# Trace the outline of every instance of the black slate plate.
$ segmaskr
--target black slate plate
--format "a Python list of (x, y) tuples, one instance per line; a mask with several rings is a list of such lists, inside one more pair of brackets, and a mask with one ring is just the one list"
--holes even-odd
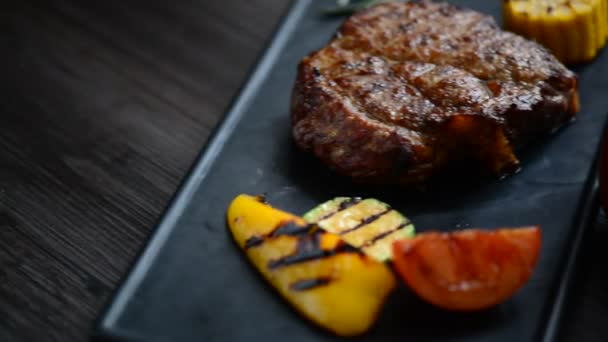
[[(411, 218), (419, 231), (437, 228), (445, 230), (476, 226), (489, 227), (541, 224), (543, 228), (543, 245), (537, 271), (521, 292), (499, 307), (479, 314), (450, 314), (432, 308), (401, 287), (392, 295), (373, 331), (355, 341), (415, 340), (420, 341), (524, 341), (553, 340), (558, 331), (559, 321), (584, 233), (597, 210), (595, 191), (595, 161), (608, 105), (608, 57), (606, 51), (591, 64), (574, 69), (579, 73), (582, 109), (576, 122), (523, 152), (523, 171), (502, 181), (468, 175), (447, 177), (423, 192), (395, 189), (360, 187), (334, 175), (315, 160), (294, 150), (289, 131), (289, 100), (297, 63), (301, 57), (320, 47), (330, 38), (342, 19), (323, 18), (318, 14), (330, 1), (297, 0), (247, 83), (169, 207), (146, 247), (97, 323), (94, 334), (98, 339), (157, 341), (339, 341), (300, 318), (258, 275), (232, 241), (226, 227), (225, 212), (230, 201), (239, 193), (266, 194), (273, 205), (295, 213), (303, 213), (318, 203), (339, 195), (375, 196), (388, 202)], [(495, 16), (500, 22), (500, 1), (453, 1)]]

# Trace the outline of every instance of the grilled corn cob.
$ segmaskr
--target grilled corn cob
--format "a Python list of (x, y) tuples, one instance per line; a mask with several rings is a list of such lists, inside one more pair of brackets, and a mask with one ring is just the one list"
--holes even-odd
[(608, 13), (607, 0), (503, 0), (503, 18), (505, 29), (534, 40), (548, 48), (559, 60), (565, 63), (572, 63), (587, 62), (593, 59), (604, 45), (608, 36)]

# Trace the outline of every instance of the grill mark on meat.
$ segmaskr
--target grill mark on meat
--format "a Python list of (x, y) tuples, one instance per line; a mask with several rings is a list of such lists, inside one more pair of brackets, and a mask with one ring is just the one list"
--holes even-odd
[(408, 18), (410, 20), (400, 23), (398, 31), (394, 31), (393, 33), (397, 32), (397, 36), (387, 43), (383, 44), (382, 49), (399, 39), (399, 33), (404, 34), (410, 33), (409, 31), (405, 31), (400, 28), (405, 27), (415, 27), (415, 24), (421, 22), (428, 21), (435, 11), (434, 8), (430, 8), (420, 14), (419, 14), (414, 17)]
[[(413, 25), (422, 21), (428, 20), (435, 10), (435, 8), (428, 8), (422, 7), (408, 14), (408, 17), (399, 17), (399, 24), (404, 26)], [(368, 25), (360, 24), (356, 18), (355, 16), (351, 22), (346, 21), (341, 30), (346, 34), (350, 30), (354, 31), (350, 34), (357, 33), (353, 35), (360, 37), (363, 36), (368, 40), (374, 42), (382, 42), (380, 37), (372, 37), (366, 29)], [(404, 13), (398, 10), (402, 7), (386, 6), (388, 13), (395, 16)], [(366, 21), (378, 20), (377, 25), (382, 25), (384, 17), (383, 13), (379, 13), (375, 18), (367, 18)], [(362, 13), (361, 21), (365, 21), (365, 13)], [(391, 33), (399, 32), (399, 26)], [(382, 45), (386, 47), (386, 44)]]
[[(382, 103), (398, 103), (405, 104), (405, 102), (398, 101), (388, 102), (373, 103), (361, 93), (354, 94), (348, 90), (354, 90), (353, 85), (358, 79), (368, 85), (371, 75), (366, 76), (357, 76), (341, 77), (336, 80), (335, 85), (328, 84), (328, 87), (340, 95), (346, 101), (356, 108), (359, 114), (365, 116), (370, 120), (374, 120), (382, 124), (389, 122), (400, 123), (401, 120), (387, 119), (387, 116), (382, 114), (379, 108), (382, 108)], [(385, 78), (385, 83), (398, 86), (405, 90), (408, 94), (418, 99), (418, 107), (415, 106), (410, 113), (413, 117), (402, 123), (405, 127), (416, 129), (421, 129), (425, 128), (416, 121), (417, 117), (422, 113), (432, 114), (437, 106), (432, 99), (428, 97), (417, 87), (408, 80), (403, 73), (395, 73), (392, 67), (388, 70), (386, 75), (379, 75)], [(436, 65), (428, 65), (432, 68), (427, 68), (422, 72), (432, 72)], [(408, 115), (401, 108), (394, 114)], [(398, 64), (392, 61), (393, 65), (398, 65)], [(386, 85), (383, 90), (387, 91)]]
[[(539, 45), (508, 32), (501, 31), (492, 17), (469, 10), (463, 10), (451, 5), (423, 1), (379, 5), (354, 15), (341, 26), (339, 35), (326, 46), (302, 61), (294, 94), (293, 131), (296, 143), (306, 150), (312, 151), (339, 173), (362, 181), (386, 183), (420, 182), (439, 170), (446, 159), (457, 160), (452, 151), (474, 155), (483, 155), (482, 160), (494, 173), (501, 174), (496, 165), (508, 169), (518, 163), (511, 149), (528, 138), (549, 132), (571, 120), (578, 109), (576, 103), (576, 76)], [(502, 136), (493, 141), (493, 131), (475, 131), (488, 126), (482, 122), (488, 119), (501, 126), (509, 141), (501, 144)], [(460, 115), (472, 116), (475, 120), (461, 120), (445, 128), (452, 118)], [(483, 147), (487, 152), (472, 151), (468, 146)]]
[[(420, 38), (420, 44), (424, 46), (431, 46), (430, 42), (456, 42), (458, 37), (470, 32), (468, 25), (475, 25), (479, 24), (479, 15), (472, 12), (456, 12), (453, 7), (448, 5), (447, 7), (431, 8), (427, 17), (417, 21), (419, 24), (416, 31), (394, 36), (390, 43), (400, 43), (394, 45), (403, 46), (405, 42), (415, 41)], [(440, 12), (442, 8), (445, 12), (454, 13), (449, 18), (445, 18)], [(391, 44), (386, 44), (382, 47), (385, 49)], [(420, 58), (421, 61), (429, 61), (424, 58)], [(438, 48), (443, 46), (441, 44), (435, 47)]]

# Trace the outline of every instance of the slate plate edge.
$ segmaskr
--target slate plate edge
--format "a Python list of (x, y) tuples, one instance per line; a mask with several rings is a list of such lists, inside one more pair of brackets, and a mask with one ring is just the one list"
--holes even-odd
[(229, 139), (238, 123), (268, 75), (276, 59), (286, 45), (309, 4), (313, 0), (291, 0), (291, 3), (267, 44), (258, 60), (250, 70), (248, 79), (240, 89), (238, 89), (226, 114), (213, 130), (208, 141), (204, 146), (162, 215), (160, 219), (128, 269), (116, 290), (112, 293), (94, 323), (91, 338), (96, 341), (116, 341), (126, 339), (130, 340), (138, 338), (125, 331), (119, 331), (116, 322), (122, 312), (127, 306), (130, 299), (144, 279), (170, 234), (192, 198), (207, 175), (217, 156), (222, 149), (225, 142)]

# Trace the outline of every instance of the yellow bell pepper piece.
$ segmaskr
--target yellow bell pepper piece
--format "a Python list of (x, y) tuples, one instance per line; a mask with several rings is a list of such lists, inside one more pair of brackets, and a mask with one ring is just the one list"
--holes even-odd
[(325, 232), (316, 226), (308, 224), (301, 218), (274, 208), (261, 202), (258, 198), (246, 195), (238, 195), (230, 205), (227, 216), (229, 227), (236, 243), (245, 253), (256, 268), (277, 291), (300, 313), (314, 323), (340, 336), (350, 336), (359, 335), (367, 331), (375, 322), (386, 299), (396, 285), (396, 279), (387, 265), (374, 260), (348, 245), (337, 235)]

